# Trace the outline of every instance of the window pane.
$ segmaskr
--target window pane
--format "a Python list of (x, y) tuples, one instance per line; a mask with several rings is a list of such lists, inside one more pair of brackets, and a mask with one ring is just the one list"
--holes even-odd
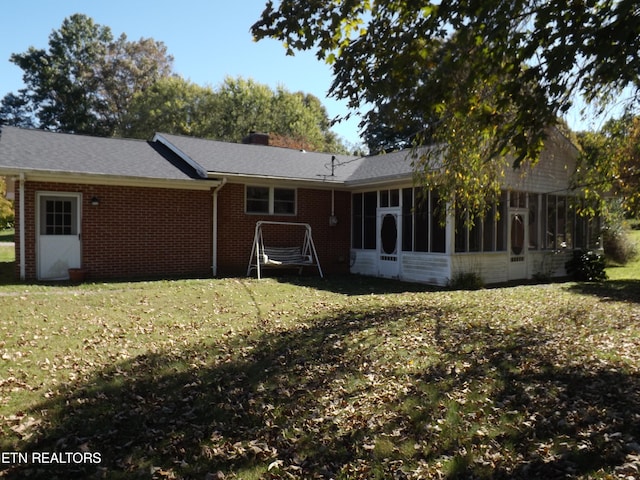
[(389, 191), (387, 190), (382, 190), (379, 192), (380, 198), (380, 207), (388, 207), (389, 205)]
[(460, 209), (457, 209), (455, 215), (455, 233), (454, 231), (455, 239), (455, 252), (467, 252), (467, 236), (468, 230), (466, 226), (466, 213), (460, 211)]
[(556, 248), (565, 248), (567, 245), (566, 226), (566, 197), (562, 196), (557, 196), (557, 237)]
[(444, 210), (445, 207), (440, 205), (440, 201), (438, 196), (432, 192), (431, 195), (429, 207), (430, 211), (431, 231), (431, 252), (435, 252), (444, 253), (446, 250), (446, 229), (442, 222)]
[(494, 250), (495, 225), (495, 213), (494, 211), (495, 207), (491, 207), (486, 213), (483, 222), (483, 252), (490, 252)]
[(74, 221), (75, 217), (74, 210), (75, 200), (47, 200), (42, 203), (43, 211), (41, 218), (41, 233), (48, 235), (69, 235), (76, 234), (76, 226)]
[(428, 194), (423, 194), (416, 198), (415, 216), (414, 214), (415, 222), (415, 251), (424, 252), (428, 252), (429, 240), (429, 199)]
[(389, 194), (390, 200), (389, 198), (390, 206), (392, 207), (396, 207), (400, 205), (399, 200), (399, 198), (400, 194), (398, 189), (392, 189), (394, 190), (390, 190)]
[(501, 197), (500, 203), (496, 206), (497, 217), (496, 232), (496, 251), (506, 251), (507, 221), (506, 222), (507, 215), (506, 211), (507, 201), (507, 192), (503, 190)]
[(364, 196), (364, 249), (376, 249), (376, 220), (377, 198), (377, 192), (366, 192)]
[(283, 189), (275, 188), (274, 191), (274, 213), (279, 214), (295, 214), (295, 189)]
[(473, 252), (477, 252), (481, 251), (482, 239), (482, 233), (483, 221), (482, 217), (477, 216), (474, 221), (474, 225), (469, 229), (469, 251)]
[(254, 213), (269, 213), (269, 187), (247, 187), (246, 191), (247, 201), (247, 212)]
[(402, 237), (402, 251), (412, 251), (413, 247), (413, 188), (406, 188), (402, 190), (402, 228), (403, 232)]
[(546, 217), (545, 248), (552, 249), (556, 248), (557, 225), (556, 220), (556, 197), (553, 195), (548, 195), (546, 198)]
[(352, 200), (352, 247), (358, 249), (362, 248), (363, 217), (363, 195), (360, 193), (352, 195)]
[(538, 194), (529, 194), (529, 242), (528, 247), (533, 250), (538, 249), (538, 227), (539, 223), (538, 208)]

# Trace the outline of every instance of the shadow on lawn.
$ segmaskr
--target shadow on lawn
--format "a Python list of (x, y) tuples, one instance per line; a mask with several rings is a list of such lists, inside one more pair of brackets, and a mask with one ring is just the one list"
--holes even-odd
[(631, 302), (640, 303), (640, 279), (638, 280), (608, 280), (603, 282), (593, 283), (588, 282), (582, 283), (578, 283), (572, 286), (571, 290), (580, 293), (592, 295), (600, 297), (606, 300)]
[[(312, 324), (278, 332), (267, 325), (260, 338), (240, 337), (138, 356), (105, 369), (84, 384), (74, 385), (34, 408), (30, 416), (46, 410), (48, 422), (22, 445), (21, 451), (89, 451), (102, 453), (102, 465), (17, 465), (3, 472), (10, 478), (89, 478), (204, 478), (207, 473), (221, 472), (228, 477), (296, 478), (437, 478), (436, 471), (446, 478), (569, 478), (622, 465), (628, 452), (638, 447), (640, 424), (639, 376), (562, 361), (563, 354), (544, 331), (490, 327), (454, 321), (458, 311), (412, 305), (369, 312), (353, 311), (334, 312)], [(414, 329), (425, 337), (418, 341), (432, 352), (422, 368), (407, 370), (402, 345), (391, 344), (392, 339)]]
[(398, 280), (367, 276), (356, 274), (336, 274), (323, 278), (317, 276), (304, 274), (306, 275), (271, 277), (279, 282), (294, 285), (329, 291), (335, 293), (351, 296), (398, 293), (419, 292), (442, 290), (442, 287), (431, 286), (424, 284), (405, 282)]

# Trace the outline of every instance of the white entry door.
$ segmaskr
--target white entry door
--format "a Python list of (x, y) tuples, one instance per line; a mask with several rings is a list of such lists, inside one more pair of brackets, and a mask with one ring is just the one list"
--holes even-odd
[(80, 220), (81, 194), (53, 193), (42, 193), (37, 194), (38, 213), (37, 218), (37, 275), (39, 280), (64, 280), (69, 278), (68, 268), (81, 268), (81, 241)]
[(528, 270), (527, 256), (528, 250), (528, 222), (527, 218), (528, 212), (524, 210), (518, 211), (511, 211), (509, 217), (510, 222), (509, 229), (509, 279), (514, 280), (527, 278)]
[(398, 278), (400, 271), (401, 224), (401, 210), (398, 208), (386, 208), (378, 210), (378, 268), (380, 276), (392, 278)]

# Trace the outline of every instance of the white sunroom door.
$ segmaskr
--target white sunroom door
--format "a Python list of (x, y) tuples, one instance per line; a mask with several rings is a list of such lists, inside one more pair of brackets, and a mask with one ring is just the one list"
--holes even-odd
[(526, 211), (510, 212), (509, 239), (509, 280), (523, 279), (527, 278), (528, 269), (527, 260), (528, 246), (527, 242), (528, 236), (528, 223)]
[(40, 280), (64, 280), (69, 278), (68, 268), (77, 268), (81, 266), (80, 194), (70, 194), (56, 193), (50, 194), (38, 193), (38, 222), (37, 229), (38, 233), (37, 246), (37, 275)]
[(378, 268), (380, 276), (391, 278), (398, 278), (400, 271), (400, 263), (401, 231), (400, 221), (401, 217), (401, 210), (397, 208), (391, 209), (379, 209), (378, 214)]

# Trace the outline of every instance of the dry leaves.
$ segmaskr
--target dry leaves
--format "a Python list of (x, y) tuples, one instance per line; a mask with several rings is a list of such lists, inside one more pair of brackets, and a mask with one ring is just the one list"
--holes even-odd
[[(4, 363), (0, 391), (6, 409), (17, 394), (38, 395), (26, 412), (6, 414), (1, 421), (13, 437), (2, 444), (3, 449), (88, 449), (103, 452), (104, 464), (85, 471), (106, 478), (122, 475), (158, 478), (446, 478), (626, 478), (638, 475), (640, 450), (639, 305), (635, 300), (613, 300), (576, 293), (557, 285), (464, 292), (384, 292), (384, 282), (336, 286), (340, 293), (324, 290), (328, 284), (295, 286), (277, 283), (230, 280), (224, 283), (184, 282), (138, 289), (134, 300), (125, 301), (119, 292), (93, 293), (78, 296), (72, 325), (54, 313), (61, 304), (27, 296), (22, 319), (33, 318), (31, 324), (3, 323), (6, 336), (0, 346)], [(43, 477), (66, 472), (53, 470), (42, 473)]]

